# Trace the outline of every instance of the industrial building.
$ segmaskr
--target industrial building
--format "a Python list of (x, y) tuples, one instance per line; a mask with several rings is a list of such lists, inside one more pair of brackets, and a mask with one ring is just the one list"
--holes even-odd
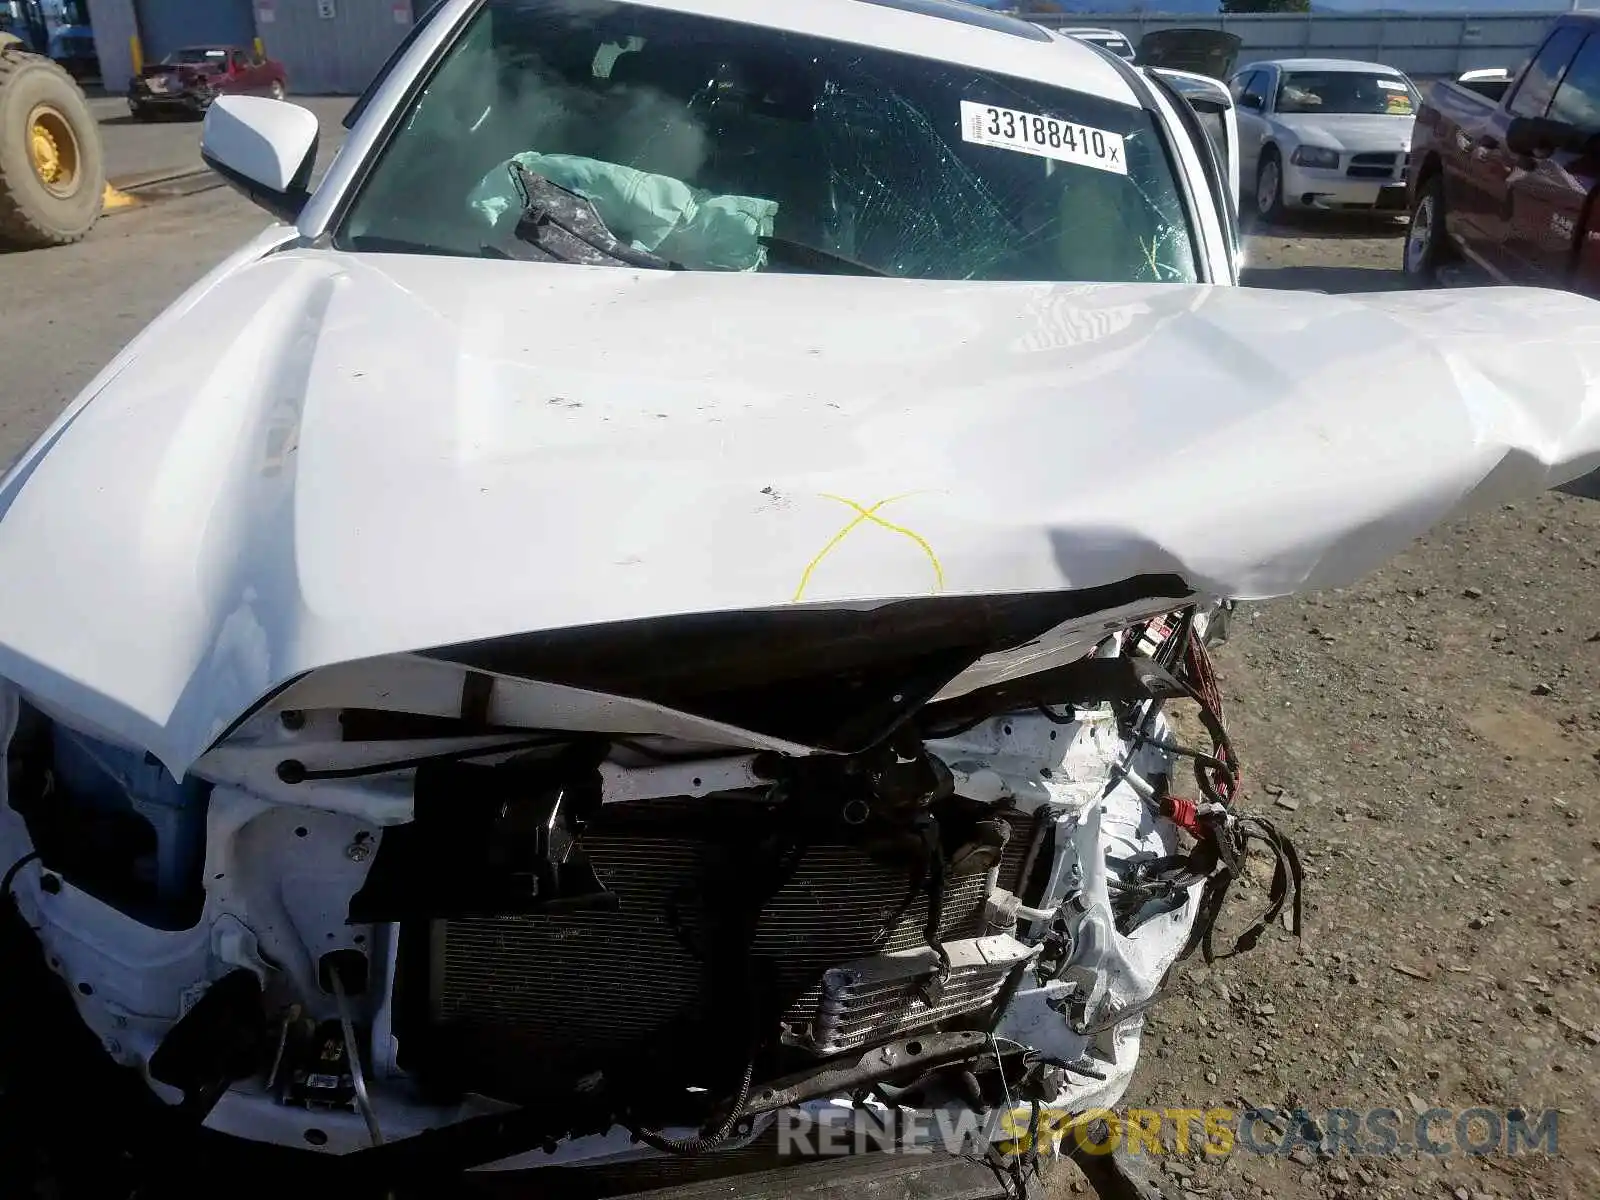
[(154, 62), (181, 46), (220, 42), (250, 47), (259, 39), (268, 55), (285, 63), (292, 94), (359, 94), (414, 21), (413, 0), (87, 0), (104, 87), (115, 94), (124, 91), (138, 64)]

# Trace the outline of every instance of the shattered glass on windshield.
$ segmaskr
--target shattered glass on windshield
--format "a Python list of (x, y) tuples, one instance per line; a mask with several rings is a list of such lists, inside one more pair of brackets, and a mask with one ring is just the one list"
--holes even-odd
[[(949, 86), (939, 105), (914, 105), (881, 80), (857, 77), (849, 86), (829, 86), (817, 103), (816, 120), (830, 199), (819, 234), (843, 253), (897, 276), (1098, 280), (1194, 281), (1194, 269), (1184, 217), (1152, 129), (1125, 137), (1130, 160), (1140, 160), (1127, 176), (1065, 166), (1057, 161), (1000, 150), (975, 152), (968, 163), (928, 111), (959, 113), (960, 90)], [(1147, 159), (1158, 156), (1155, 173)]]
[[(582, 197), (618, 244), (684, 269), (833, 272), (941, 279), (1194, 282), (1197, 275), (1190, 227), (1159, 126), (1144, 109), (1078, 91), (810, 37), (603, 0), (490, 0), (449, 51), (406, 115), (338, 234), (343, 248), (523, 258), (506, 240), (533, 225), (520, 179), (525, 171)], [(963, 124), (963, 108), (992, 122), (993, 138)]]

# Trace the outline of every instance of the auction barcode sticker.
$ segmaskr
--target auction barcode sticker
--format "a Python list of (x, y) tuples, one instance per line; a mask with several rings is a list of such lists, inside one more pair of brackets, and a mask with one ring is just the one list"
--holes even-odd
[(1051, 117), (962, 100), (960, 104), (963, 141), (1006, 149), (1125, 175), (1127, 171), (1123, 135)]

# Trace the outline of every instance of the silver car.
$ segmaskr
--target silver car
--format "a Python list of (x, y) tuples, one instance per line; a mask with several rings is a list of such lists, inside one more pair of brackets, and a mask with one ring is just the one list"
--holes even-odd
[(1244, 185), (1254, 187), (1254, 212), (1265, 221), (1277, 220), (1293, 209), (1360, 210), (1401, 213), (1405, 210), (1405, 170), (1419, 94), (1405, 73), (1383, 64), (1332, 59), (1286, 59), (1249, 63), (1235, 73), (1229, 85), (1237, 105)]

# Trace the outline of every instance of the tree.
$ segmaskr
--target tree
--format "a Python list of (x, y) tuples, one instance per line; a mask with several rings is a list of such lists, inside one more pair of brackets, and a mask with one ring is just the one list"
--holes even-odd
[(1277, 13), (1302, 13), (1309, 12), (1311, 8), (1310, 0), (1221, 0), (1221, 12), (1231, 14)]

